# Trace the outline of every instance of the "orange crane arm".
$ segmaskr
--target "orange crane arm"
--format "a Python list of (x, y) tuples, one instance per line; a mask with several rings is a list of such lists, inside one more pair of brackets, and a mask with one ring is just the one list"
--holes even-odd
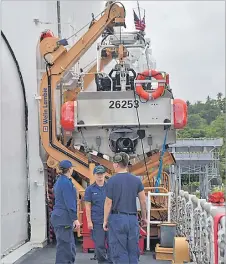
[[(95, 75), (95, 74), (97, 71), (97, 64), (95, 64), (89, 69), (88, 74), (84, 74), (86, 75), (83, 77), (84, 85), (83, 83), (83, 88), (85, 91), (94, 79)], [(68, 90), (64, 92), (64, 102), (69, 101), (75, 101), (77, 97), (77, 94), (82, 90), (78, 87), (75, 88), (71, 90)], [(112, 59), (111, 53), (109, 53), (109, 54), (107, 57), (101, 58), (101, 62), (100, 69), (102, 70), (105, 66), (109, 64), (109, 63)]]
[(61, 46), (62, 41), (55, 37), (48, 37), (43, 39), (40, 43), (40, 52), (41, 54), (47, 62), (46, 73), (43, 75), (40, 87), (40, 97), (41, 95), (39, 111), (40, 109), (40, 133), (43, 146), (46, 152), (54, 159), (58, 161), (63, 159), (67, 159), (71, 161), (76, 171), (80, 174), (89, 179), (90, 179), (89, 165), (88, 158), (82, 154), (73, 152), (69, 150), (57, 140), (56, 131), (56, 118), (55, 93), (56, 87), (59, 82), (67, 71), (73, 66), (100, 36), (107, 27), (120, 26), (125, 25), (125, 10), (123, 6), (120, 6), (120, 3), (114, 3), (108, 7), (103, 14), (74, 45), (68, 52), (62, 44)]
[[(93, 80), (94, 80), (95, 74), (97, 71), (97, 64), (95, 64), (89, 71), (87, 75), (84, 76), (84, 85), (83, 89), (86, 90)], [(101, 62), (100, 67), (101, 71), (106, 65), (108, 65), (112, 59), (111, 53), (109, 53), (109, 55), (107, 57), (101, 58)]]

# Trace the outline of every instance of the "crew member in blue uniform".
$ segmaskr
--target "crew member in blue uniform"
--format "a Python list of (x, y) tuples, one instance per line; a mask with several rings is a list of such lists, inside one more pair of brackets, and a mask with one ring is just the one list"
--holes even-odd
[(98, 263), (111, 263), (109, 249), (106, 249), (106, 242), (108, 242), (107, 232), (103, 230), (104, 208), (104, 204), (106, 196), (106, 188), (105, 177), (106, 171), (104, 167), (99, 165), (95, 167), (93, 172), (95, 179), (95, 183), (94, 183), (86, 188), (84, 200), (85, 200), (86, 211), (88, 227), (92, 232), (92, 238), (95, 244), (95, 252)]
[(115, 155), (113, 159), (113, 164), (116, 174), (108, 180), (106, 191), (106, 197), (104, 209), (104, 220), (103, 227), (104, 231), (109, 230), (109, 245), (110, 247), (112, 260), (114, 264), (138, 264), (140, 252), (138, 244), (139, 242), (139, 226), (137, 212), (136, 200), (138, 196), (140, 202), (142, 215), (142, 226), (145, 226), (147, 222), (146, 209), (146, 199), (142, 182), (139, 178), (128, 172), (129, 157), (126, 153), (122, 152)]
[(73, 170), (71, 161), (64, 160), (59, 163), (59, 169), (60, 173), (58, 178), (54, 186), (55, 204), (51, 216), (51, 223), (54, 229), (55, 234), (57, 243), (56, 248), (56, 264), (64, 264), (62, 263), (72, 264), (75, 262), (76, 250), (73, 229), (77, 229), (81, 226), (77, 218), (77, 197), (76, 190), (70, 178), (72, 174)]

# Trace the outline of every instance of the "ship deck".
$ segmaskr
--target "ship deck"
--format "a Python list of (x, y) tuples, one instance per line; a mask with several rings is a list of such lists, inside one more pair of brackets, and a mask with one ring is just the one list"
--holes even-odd
[[(53, 245), (49, 245), (44, 248), (40, 249), (35, 249), (31, 251), (14, 263), (15, 264), (51, 264), (55, 263), (55, 246)], [(82, 253), (81, 248), (79, 245), (77, 248), (76, 264), (95, 264), (98, 262), (94, 260), (90, 260), (94, 257), (94, 253)], [(156, 260), (154, 258), (154, 253), (152, 252), (148, 252), (141, 256), (139, 264), (150, 264), (148, 263), (155, 264), (169, 264), (172, 262), (168, 261), (164, 261)]]

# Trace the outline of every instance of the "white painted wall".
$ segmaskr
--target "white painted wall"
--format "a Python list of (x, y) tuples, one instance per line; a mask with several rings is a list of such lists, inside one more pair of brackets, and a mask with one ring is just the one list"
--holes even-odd
[[(38, 110), (38, 103), (35, 99), (38, 90), (37, 83), (36, 54), (37, 42), (41, 32), (47, 28), (53, 31), (57, 34), (56, 2), (48, 1), (4, 1), (2, 4), (2, 29), (13, 49), (19, 63), (24, 80), (28, 105), (29, 119), (28, 144), (29, 152), (29, 178), (27, 182), (25, 152), (24, 131), (23, 106), (22, 93), (16, 69), (8, 52), (5, 45), (2, 45), (2, 56), (4, 63), (2, 71), (2, 139), (3, 148), (1, 173), (2, 177), (1, 191), (2, 209), (2, 241), (1, 254), (5, 253), (10, 249), (16, 247), (27, 238), (27, 224), (26, 199), (28, 191), (30, 191), (31, 211), (30, 222), (31, 220), (31, 242), (37, 246), (43, 243), (47, 238), (46, 219), (45, 194), (45, 180), (42, 162), (39, 155), (39, 137)], [(70, 22), (75, 31), (79, 30), (82, 26), (91, 20), (91, 13), (98, 14), (102, 9), (104, 2), (95, 1), (61, 1), (62, 29), (63, 37), (68, 37), (73, 32), (68, 29), (72, 27), (66, 23)], [(81, 66), (85, 65), (95, 58), (94, 45), (81, 62)], [(41, 23), (35, 24), (33, 19), (39, 19)], [(71, 39), (75, 41), (78, 37)], [(27, 188), (28, 183), (30, 187)], [(37, 182), (38, 186), (34, 183)]]
[(24, 125), (25, 127), (24, 116), (24, 106), (20, 82), (16, 67), (4, 41), (2, 41), (2, 47), (1, 58), (4, 63), (4, 67), (2, 67), (2, 86), (1, 109), (1, 113), (2, 117), (1, 122), (2, 131), (1, 136), (2, 159), (1, 174), (1, 250), (1, 254), (7, 250), (19, 244), (27, 239), (27, 203), (28, 185), (26, 167), (25, 136)]
[[(36, 187), (33, 181), (37, 181), (44, 184), (44, 172), (40, 173), (38, 169), (43, 167), (39, 155), (39, 133), (37, 103), (34, 98), (37, 89), (36, 76), (36, 44), (39, 32), (37, 28), (33, 22), (33, 18), (37, 17), (44, 7), (46, 3), (32, 2), (22, 2), (11, 1), (2, 3), (2, 29), (13, 49), (19, 63), (24, 80), (26, 91), (28, 105), (29, 117), (28, 146), (29, 144), (29, 178), (31, 206), (31, 241), (41, 243), (46, 239), (46, 223), (45, 200), (45, 187)], [(24, 136), (22, 130), (24, 128), (23, 115), (23, 103), (21, 94), (21, 90), (14, 64), (13, 65), (11, 57), (7, 55), (6, 50), (2, 48), (2, 53), (6, 60), (2, 69), (4, 101), (9, 110), (5, 109), (2, 114), (2, 120), (6, 120), (2, 132), (5, 137), (3, 142), (8, 142), (9, 147), (5, 149), (5, 154), (1, 157), (8, 160), (8, 157), (12, 155), (10, 168), (11, 180), (7, 179), (9, 174), (9, 167), (2, 167), (2, 174), (3, 187), (9, 194), (7, 198), (2, 192), (2, 204), (6, 214), (9, 213), (7, 219), (2, 223), (2, 227), (7, 233), (2, 235), (2, 253), (12, 247), (16, 247), (20, 242), (26, 238), (26, 208), (24, 205), (26, 196), (28, 191), (26, 179), (27, 177), (25, 167), (26, 160), (24, 154)], [(20, 218), (21, 224), (17, 228), (17, 220), (9, 221), (11, 213), (13, 210), (12, 204), (16, 202), (20, 212)], [(17, 177), (16, 187), (8, 182)], [(12, 138), (9, 133), (13, 133), (13, 138), (15, 142), (12, 143)], [(11, 83), (7, 92), (7, 82)], [(13, 113), (8, 117), (8, 111)], [(15, 231), (19, 233), (15, 237)]]
[[(104, 10), (105, 5), (104, 1), (61, 1), (62, 26), (62, 31), (63, 33), (62, 38), (67, 37), (81, 29), (82, 27), (91, 22), (92, 16), (91, 17), (92, 12), (95, 16), (99, 14), (100, 12)], [(90, 49), (84, 55), (80, 61), (80, 66), (83, 67), (95, 59), (96, 55), (96, 43), (94, 43)], [(88, 27), (87, 27), (80, 32), (74, 37), (69, 40), (69, 44), (73, 43), (77, 40), (87, 31)], [(70, 22), (71, 22), (71, 25), (65, 24), (63, 23)]]

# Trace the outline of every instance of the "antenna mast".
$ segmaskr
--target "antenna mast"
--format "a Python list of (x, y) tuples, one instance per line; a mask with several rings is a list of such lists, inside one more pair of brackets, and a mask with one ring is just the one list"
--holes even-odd
[(141, 20), (141, 15), (140, 10), (139, 1), (137, 1), (137, 5), (139, 14), (140, 22)]

